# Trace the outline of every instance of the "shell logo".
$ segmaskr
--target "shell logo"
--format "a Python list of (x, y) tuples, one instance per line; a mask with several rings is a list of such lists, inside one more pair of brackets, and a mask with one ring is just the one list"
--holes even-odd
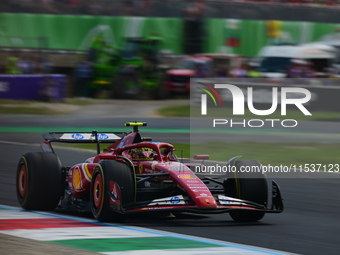
[(186, 179), (196, 179), (196, 176), (188, 174), (184, 174), (182, 175), (178, 175), (179, 178)]
[(80, 190), (82, 189), (81, 176), (80, 172), (78, 168), (77, 167), (74, 171), (73, 178), (73, 184), (76, 190)]

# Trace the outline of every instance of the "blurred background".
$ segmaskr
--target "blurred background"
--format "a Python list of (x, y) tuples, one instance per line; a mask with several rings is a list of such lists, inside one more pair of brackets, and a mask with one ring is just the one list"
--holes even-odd
[[(340, 105), (339, 101), (340, 77), (340, 34), (339, 1), (333, 0), (181, 0), (0, 0), (0, 151), (3, 158), (0, 185), (0, 204), (18, 206), (15, 187), (15, 170), (21, 154), (30, 151), (38, 151), (42, 132), (130, 131), (121, 125), (128, 121), (145, 121), (149, 125), (140, 129), (144, 137), (152, 137), (154, 141), (170, 142), (177, 148), (178, 156), (188, 157), (194, 153), (211, 155), (211, 160), (225, 161), (237, 155), (243, 155), (245, 159), (255, 159), (264, 164), (304, 167), (317, 164), (324, 166), (319, 173), (298, 172), (299, 177), (279, 179), (286, 210), (282, 215), (268, 215), (262, 224), (234, 224), (221, 215), (172, 218), (135, 218), (128, 224), (214, 239), (304, 254), (339, 254), (339, 220), (340, 202), (339, 169), (330, 169), (330, 165), (339, 164), (340, 134)], [(190, 114), (196, 99), (189, 101), (191, 91), (190, 77), (211, 84), (226, 81), (236, 85), (246, 94), (248, 86), (254, 88), (253, 101), (256, 109), (270, 109), (273, 87), (294, 86), (308, 88), (312, 96), (307, 108), (313, 116), (304, 116), (296, 107), (283, 118), (279, 110), (269, 118), (278, 119), (296, 119), (300, 124), (291, 130), (279, 124), (272, 128), (268, 123), (261, 128), (223, 126), (218, 130), (205, 129), (193, 139), (192, 127), (204, 129), (208, 122)], [(58, 147), (63, 165), (72, 165), (92, 156), (96, 152), (83, 150), (75, 152), (74, 148)], [(233, 97), (221, 93), (223, 105), (211, 101), (208, 106), (217, 111), (213, 117), (231, 120)], [(242, 119), (266, 119), (246, 111)], [(203, 91), (192, 93), (200, 100)], [(214, 141), (212, 134), (218, 135)]]
[[(338, 15), (339, 1), (331, 0), (294, 0), (290, 1), (272, 0), (242, 0), (238, 1), (220, 0), (181, 1), (175, 0), (160, 1), (150, 0), (59, 0), (3, 0), (0, 4), (0, 74), (0, 98), (57, 101), (70, 97), (162, 99), (180, 96), (189, 97), (190, 85), (190, 78), (225, 77), (240, 79), (245, 78), (259, 78), (262, 83), (284, 83), (285, 78), (310, 78), (304, 81), (305, 85), (338, 86), (340, 70), (340, 27)], [(331, 78), (324, 82), (313, 78)]]

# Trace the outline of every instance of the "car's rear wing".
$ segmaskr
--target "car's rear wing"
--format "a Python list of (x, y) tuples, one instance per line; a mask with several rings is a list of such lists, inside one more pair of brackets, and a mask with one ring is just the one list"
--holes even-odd
[[(45, 141), (41, 146), (45, 152), (52, 152), (54, 153), (53, 149), (51, 145), (52, 142), (69, 143), (97, 143), (97, 153), (100, 154), (100, 143), (110, 143), (112, 144), (123, 138), (123, 137), (129, 133), (123, 132), (98, 132), (95, 130), (91, 132), (55, 132), (43, 133), (43, 137)], [(133, 131), (138, 133), (138, 126), (147, 126), (147, 122), (126, 122), (124, 126), (133, 126)], [(149, 137), (144, 137), (139, 139), (142, 141), (149, 141), (153, 140)]]
[(93, 143), (98, 141), (100, 143), (113, 143), (117, 141), (123, 137), (126, 133), (124, 132), (101, 132), (94, 131), (90, 132), (52, 132), (43, 134), (43, 138), (47, 141), (53, 142), (72, 143)]
[(100, 154), (100, 143), (113, 143), (121, 139), (121, 138), (128, 133), (122, 132), (101, 132), (93, 131), (91, 132), (51, 132), (43, 134), (43, 138), (45, 139), (45, 143), (41, 144), (42, 149), (46, 152), (52, 152), (54, 153), (53, 149), (51, 145), (52, 142), (69, 143), (97, 143), (97, 153)]

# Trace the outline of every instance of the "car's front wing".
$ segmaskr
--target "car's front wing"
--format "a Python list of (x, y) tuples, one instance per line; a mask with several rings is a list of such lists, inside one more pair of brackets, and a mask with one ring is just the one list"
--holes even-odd
[(235, 198), (222, 195), (215, 195), (214, 198), (217, 203), (217, 207), (200, 207), (194, 204), (191, 199), (187, 196), (180, 195), (158, 199), (150, 201), (139, 202), (135, 203), (125, 206), (124, 211), (126, 213), (144, 212), (153, 211), (179, 211), (184, 212), (207, 213), (221, 213), (228, 212), (232, 210), (250, 210), (259, 211), (267, 213), (281, 213), (284, 208), (281, 195), (280, 190), (278, 186), (275, 181), (272, 181), (272, 189), (271, 206), (267, 207), (264, 205), (245, 200)]

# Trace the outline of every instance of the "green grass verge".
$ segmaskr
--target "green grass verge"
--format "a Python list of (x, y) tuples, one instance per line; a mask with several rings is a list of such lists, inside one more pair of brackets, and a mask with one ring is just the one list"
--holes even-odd
[[(68, 105), (83, 106), (94, 104), (94, 101), (90, 100), (72, 99), (68, 99), (62, 102), (44, 102), (38, 101), (20, 100), (4, 99), (0, 99), (0, 114), (30, 114), (47, 115), (51, 115), (66, 114), (58, 110), (58, 106), (64, 105)], [(55, 107), (44, 107), (44, 103), (48, 106), (52, 105)]]
[[(180, 159), (183, 149), (183, 158), (190, 158), (190, 151), (192, 155), (201, 154), (210, 154), (210, 160), (222, 161), (226, 162), (231, 158), (239, 155), (243, 156), (243, 159), (251, 159), (256, 160), (265, 165), (281, 165), (290, 166), (291, 164), (295, 165), (314, 164), (340, 164), (340, 158), (339, 154), (340, 148), (340, 143), (327, 144), (313, 143), (259, 143), (253, 142), (231, 143), (226, 144), (214, 142), (215, 143), (196, 144), (190, 147), (190, 144), (182, 144), (174, 143), (176, 150), (176, 154)], [(77, 145), (71, 144), (58, 144), (58, 146), (67, 147), (75, 147), (81, 149), (90, 149), (96, 151), (96, 144), (81, 144)], [(102, 149), (109, 145), (101, 145), (101, 149)]]
[(259, 143), (253, 142), (229, 143), (227, 144), (214, 142), (216, 143), (208, 143), (195, 145), (191, 147), (192, 155), (199, 154), (210, 154), (210, 160), (225, 161), (237, 155), (242, 155), (244, 159), (251, 159), (256, 160), (264, 164), (279, 165), (283, 164), (289, 166), (292, 164), (296, 165), (313, 164), (339, 164), (340, 162), (339, 152), (340, 148), (340, 143), (329, 144), (311, 143)]
[(0, 99), (0, 105), (7, 104), (23, 105), (24, 105), (34, 102), (38, 102), (36, 101), (22, 100), (6, 99)]
[(190, 106), (168, 106), (170, 107), (165, 107), (158, 110), (158, 113), (163, 116), (166, 117), (190, 117)]
[[(330, 112), (316, 111), (312, 111), (312, 116), (306, 116), (298, 110), (287, 110), (287, 116), (281, 116), (280, 111), (277, 111), (272, 114), (268, 116), (260, 116), (252, 114), (248, 109), (245, 109), (245, 115), (241, 116), (237, 116), (237, 118), (252, 119), (279, 119), (286, 118), (284, 119), (307, 120), (321, 120), (340, 121), (340, 112)], [(165, 107), (158, 110), (159, 114), (165, 117), (204, 117), (200, 113), (200, 109), (199, 107), (191, 109), (191, 116), (190, 113), (190, 106), (186, 105), (181, 106), (175, 106)], [(233, 115), (232, 108), (216, 108), (212, 111), (210, 113), (208, 108), (208, 117), (229, 118)]]

